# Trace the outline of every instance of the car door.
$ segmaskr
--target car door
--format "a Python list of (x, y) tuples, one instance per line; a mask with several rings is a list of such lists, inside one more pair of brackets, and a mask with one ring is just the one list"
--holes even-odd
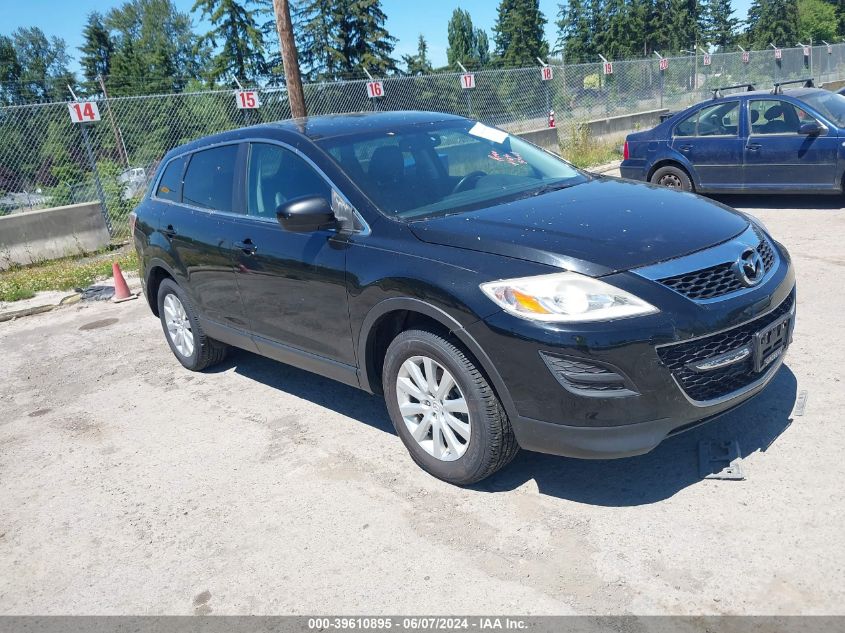
[(180, 198), (177, 204), (171, 204), (160, 220), (159, 226), (168, 241), (177, 266), (187, 278), (184, 288), (203, 318), (244, 331), (247, 325), (235, 277), (235, 253), (232, 235), (236, 234), (237, 218), (244, 209), (243, 202), (238, 200), (235, 183), (240, 151), (246, 150), (237, 144), (227, 144), (195, 152), (189, 156), (183, 179)]
[(351, 366), (355, 364), (347, 304), (346, 267), (347, 238), (330, 228), (303, 233), (286, 230), (277, 221), (276, 210), (283, 202), (307, 196), (321, 196), (332, 201), (332, 187), (307, 159), (294, 150), (277, 144), (256, 142), (250, 145), (246, 171), (246, 195), (248, 214), (239, 225), (240, 250), (237, 255), (238, 283), (255, 342), (260, 353), (287, 361), (290, 353), (303, 353)]
[(689, 161), (693, 166), (697, 176), (700, 189), (709, 190), (739, 189), (742, 185), (741, 169), (743, 156), (743, 143), (739, 135), (740, 127), (740, 114), (739, 101), (729, 101), (702, 108), (680, 122), (673, 130), (672, 147)]
[[(797, 105), (783, 99), (771, 97), (762, 99), (751, 99), (748, 103), (748, 117), (750, 130), (745, 148), (744, 165), (746, 188), (751, 189), (770, 189), (809, 190), (832, 189), (836, 186), (839, 139), (823, 124)], [(799, 134), (801, 124), (816, 122), (821, 130), (818, 134)]]

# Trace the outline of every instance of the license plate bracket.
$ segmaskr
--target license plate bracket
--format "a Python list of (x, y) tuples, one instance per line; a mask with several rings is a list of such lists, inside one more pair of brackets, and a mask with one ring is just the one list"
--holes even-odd
[(753, 339), (755, 372), (762, 372), (783, 355), (792, 339), (793, 314), (789, 314), (779, 319), (756, 333)]

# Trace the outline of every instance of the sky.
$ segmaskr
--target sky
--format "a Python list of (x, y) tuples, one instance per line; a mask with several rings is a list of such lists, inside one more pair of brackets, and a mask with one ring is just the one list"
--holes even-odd
[[(492, 28), (495, 22), (498, 0), (427, 0), (420, 2), (413, 0), (382, 0), (382, 6), (388, 18), (387, 30), (399, 40), (393, 54), (398, 60), (403, 55), (416, 53), (418, 34), (423, 33), (429, 45), (430, 58), (435, 66), (446, 65), (447, 23), (454, 9), (460, 7), (470, 12), (474, 25), (487, 31), (492, 45), (493, 39)], [(95, 10), (106, 12), (110, 8), (123, 3), (119, 0), (0, 0), (0, 13), (3, 17), (0, 27), (0, 34), (8, 34), (20, 26), (38, 26), (49, 36), (59, 36), (67, 42), (69, 53), (77, 60), (79, 56), (78, 48), (82, 42), (81, 33), (88, 13)], [(547, 19), (546, 38), (553, 45), (557, 37), (555, 22), (559, 0), (540, 0), (540, 7)], [(740, 20), (746, 17), (750, 0), (731, 0)], [(195, 0), (173, 0), (181, 11), (189, 12)], [(192, 14), (196, 31), (201, 32), (207, 30), (208, 24), (201, 21), (198, 14)], [(76, 60), (72, 69), (79, 70)]]

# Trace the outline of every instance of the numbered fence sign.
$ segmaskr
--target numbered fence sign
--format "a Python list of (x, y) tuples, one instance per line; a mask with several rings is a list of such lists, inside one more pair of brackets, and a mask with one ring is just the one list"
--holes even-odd
[(257, 109), (260, 105), (257, 91), (235, 91), (236, 99), (236, 104), (239, 109)]
[(742, 54), (742, 59), (743, 63), (747, 63), (746, 64), (750, 62), (750, 52), (746, 51), (745, 50)]
[(803, 46), (803, 53), (805, 57), (810, 57), (811, 54), (811, 50), (809, 46), (805, 46), (804, 48)]
[(706, 66), (710, 66), (712, 63), (712, 59), (710, 55), (705, 54), (703, 58), (703, 65)]
[(603, 65), (603, 71), (604, 75), (612, 75), (613, 73), (613, 66), (612, 62), (605, 62)]
[(69, 112), (73, 123), (94, 122), (100, 120), (100, 114), (96, 102), (72, 102), (68, 103)]
[(552, 80), (553, 76), (553, 71), (551, 66), (543, 66), (541, 69), (541, 79), (544, 81), (548, 81)]
[(384, 89), (382, 81), (372, 81), (366, 83), (367, 93), (369, 98), (379, 98), (384, 96)]
[(665, 71), (668, 69), (669, 65), (669, 58), (661, 58), (659, 62), (659, 67), (661, 71)]
[(827, 48), (827, 52), (830, 56), (832, 54), (833, 50), (831, 45), (828, 45)]
[(781, 60), (782, 58), (782, 49), (776, 48), (775, 51), (775, 59), (777, 60)]
[(475, 89), (475, 75), (471, 73), (461, 74), (461, 87), (464, 89)]

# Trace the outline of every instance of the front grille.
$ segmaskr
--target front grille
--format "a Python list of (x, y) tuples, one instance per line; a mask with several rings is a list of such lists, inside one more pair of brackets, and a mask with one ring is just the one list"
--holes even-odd
[[(725, 262), (710, 267), (671, 277), (660, 279), (658, 281), (675, 291), (694, 300), (704, 300), (722, 296), (746, 288), (734, 271), (734, 262)], [(757, 233), (760, 241), (756, 249), (763, 259), (765, 272), (769, 272), (774, 264), (775, 258), (774, 252), (767, 240)]]
[(748, 386), (761, 376), (754, 371), (754, 360), (750, 357), (744, 361), (723, 368), (705, 372), (697, 372), (686, 366), (737, 349), (752, 342), (755, 333), (789, 313), (794, 303), (794, 294), (790, 294), (775, 310), (752, 321), (732, 329), (688, 342), (657, 348), (658, 355), (663, 364), (670, 369), (681, 387), (692, 400), (705, 401), (716, 399)]

